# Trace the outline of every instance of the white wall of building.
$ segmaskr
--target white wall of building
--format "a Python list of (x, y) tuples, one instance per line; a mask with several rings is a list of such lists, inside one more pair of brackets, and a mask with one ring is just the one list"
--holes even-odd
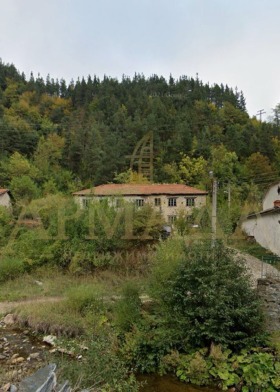
[[(142, 199), (144, 200), (144, 204), (148, 203), (153, 206), (156, 210), (161, 212), (166, 222), (168, 222), (170, 216), (177, 216), (181, 210), (187, 214), (191, 214), (192, 208), (200, 208), (206, 205), (206, 195), (188, 195), (184, 196), (168, 195), (151, 195), (149, 196), (124, 196), (120, 198), (126, 201), (136, 203), (136, 200)], [(86, 200), (92, 201), (91, 200), (101, 199), (104, 197), (96, 196), (83, 196), (79, 196), (75, 196), (75, 199), (82, 209), (85, 206)], [(176, 206), (169, 206), (168, 198), (176, 198)], [(187, 206), (187, 199), (194, 198), (194, 206)], [(155, 198), (160, 199), (160, 206), (155, 206)], [(118, 197), (114, 196), (113, 198), (115, 201)]]
[(9, 195), (7, 191), (6, 193), (0, 195), (0, 206), (9, 207), (7, 208), (11, 207), (11, 200)]
[(245, 220), (242, 224), (242, 228), (245, 233), (250, 236), (253, 236), (258, 243), (265, 248), (277, 255), (280, 256), (280, 214), (276, 211), (271, 213), (265, 214), (259, 214), (254, 217)]
[(280, 200), (280, 193), (278, 193), (278, 188), (280, 191), (280, 182), (276, 184), (275, 184), (269, 188), (263, 200), (263, 210), (266, 210), (274, 207), (274, 201), (276, 200)]

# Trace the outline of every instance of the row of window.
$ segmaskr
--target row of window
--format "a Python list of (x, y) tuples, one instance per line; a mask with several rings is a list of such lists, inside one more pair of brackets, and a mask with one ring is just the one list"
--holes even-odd
[[(186, 198), (186, 206), (190, 207), (194, 207), (195, 205), (195, 198)], [(168, 206), (171, 207), (177, 206), (177, 198), (169, 198), (168, 201)]]
[[(168, 198), (168, 206), (171, 207), (176, 207), (177, 205), (177, 198)], [(186, 198), (186, 206), (190, 207), (194, 207), (195, 205), (195, 198)], [(144, 199), (137, 199), (136, 198), (135, 203), (137, 207), (142, 207), (144, 204)], [(157, 206), (161, 206), (161, 198), (155, 198), (154, 201), (154, 205)], [(87, 208), (90, 202), (90, 199), (83, 199), (83, 206)], [(120, 200), (118, 199), (116, 199), (116, 205), (117, 207), (120, 206)]]
[[(177, 198), (168, 198), (168, 206), (171, 207), (176, 207), (177, 205)], [(195, 205), (195, 198), (186, 198), (186, 206), (190, 207), (194, 207)], [(137, 206), (140, 207), (144, 205), (144, 199), (136, 199), (136, 201), (135, 201)], [(154, 205), (157, 206), (161, 206), (161, 199), (159, 198), (155, 198), (154, 201)]]

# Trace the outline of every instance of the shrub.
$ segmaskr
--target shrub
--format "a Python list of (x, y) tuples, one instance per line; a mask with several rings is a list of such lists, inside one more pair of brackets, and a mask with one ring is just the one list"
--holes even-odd
[(113, 263), (113, 256), (110, 252), (101, 253), (91, 252), (86, 249), (87, 248), (85, 245), (85, 250), (80, 250), (75, 253), (70, 263), (69, 267), (69, 271), (74, 274), (81, 275), (86, 273), (93, 272), (97, 268), (106, 268)]
[(12, 225), (13, 217), (11, 211), (5, 207), (1, 206), (0, 207), (0, 245), (6, 244), (4, 243), (7, 242), (7, 241), (12, 229)]
[(94, 388), (90, 389), (99, 392), (136, 392), (139, 390), (139, 386), (133, 374), (131, 374), (123, 362), (116, 353), (116, 342), (112, 335), (107, 331), (103, 329), (103, 333), (92, 337), (91, 343), (87, 344), (88, 350), (84, 357), (82, 362), (74, 361), (69, 362), (68, 360), (59, 362), (62, 374), (61, 378), (68, 378), (73, 386), (75, 382), (79, 387), (79, 391), (82, 388)]
[(126, 332), (131, 330), (132, 326), (140, 321), (141, 317), (141, 301), (139, 297), (139, 291), (137, 287), (131, 283), (127, 283), (124, 287), (122, 291), (122, 297), (117, 302), (114, 309), (115, 317), (115, 324), (118, 329), (122, 332)]
[(0, 282), (3, 282), (9, 279), (13, 279), (17, 277), (23, 273), (24, 271), (24, 264), (22, 260), (15, 258), (14, 258), (5, 257), (0, 259)]
[(157, 320), (152, 315), (145, 314), (139, 325), (134, 325), (131, 331), (125, 333), (123, 345), (120, 349), (123, 358), (127, 364), (137, 371), (143, 373), (150, 373), (158, 371), (160, 369), (162, 358), (169, 353), (172, 347), (172, 338), (170, 338), (170, 329), (162, 327), (161, 320)]
[[(219, 343), (233, 346), (237, 348), (249, 342), (251, 338), (255, 339), (262, 330), (262, 315), (259, 300), (255, 291), (251, 287), (243, 261), (234, 257), (233, 252), (218, 242), (212, 247), (210, 242), (202, 242), (185, 248), (184, 253), (180, 261), (177, 260), (172, 270), (165, 267), (166, 263), (165, 258), (158, 260), (154, 268), (152, 284), (155, 288), (153, 292), (161, 306), (161, 310), (165, 315), (171, 328), (175, 331), (178, 337), (178, 341), (185, 342), (194, 347), (210, 346), (211, 342)], [(157, 274), (162, 264), (166, 272), (157, 279)]]
[(151, 289), (153, 296), (157, 297), (161, 296), (162, 289), (173, 272), (184, 257), (185, 242), (182, 238), (178, 237), (174, 237), (160, 243), (157, 247), (152, 262)]
[(12, 193), (15, 197), (18, 202), (21, 201), (29, 201), (39, 196), (39, 189), (32, 179), (28, 176), (24, 175), (20, 177), (14, 177), (11, 181), (10, 186)]
[[(147, 244), (147, 236), (152, 240), (158, 239), (162, 225), (162, 218), (157, 214), (152, 214), (150, 205), (136, 210), (129, 204), (124, 204), (121, 209), (116, 209), (106, 200), (93, 203), (86, 209), (80, 209), (73, 199), (64, 197), (59, 194), (41, 199), (33, 200), (28, 206), (23, 208), (19, 215), (19, 219), (7, 247), (9, 254), (26, 261), (32, 267), (48, 263), (54, 264), (63, 268), (70, 268), (71, 272), (78, 274), (91, 272), (97, 268), (106, 268), (114, 264), (113, 253), (133, 249), (142, 244)], [(0, 245), (1, 241), (1, 210), (0, 212)], [(7, 217), (3, 216), (4, 221), (7, 222)]]
[[(182, 381), (188, 383), (190, 382), (197, 385), (217, 385), (221, 389), (226, 391), (230, 387), (236, 388), (236, 390), (244, 392), (254, 392), (258, 391), (267, 392), (275, 392), (279, 391), (280, 384), (279, 369), (280, 371), (279, 359), (271, 352), (265, 352), (255, 349), (251, 351), (243, 350), (235, 355), (229, 350), (223, 350), (218, 346), (213, 346), (216, 353), (211, 352), (208, 356), (208, 349), (202, 349), (196, 352), (186, 355), (172, 355), (176, 359), (172, 364), (178, 378)], [(170, 356), (162, 359), (167, 365), (171, 363)]]

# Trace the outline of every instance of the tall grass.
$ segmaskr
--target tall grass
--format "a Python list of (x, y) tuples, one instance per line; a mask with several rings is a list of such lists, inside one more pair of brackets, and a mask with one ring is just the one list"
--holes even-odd
[(72, 385), (76, 385), (75, 391), (79, 391), (83, 388), (87, 388), (89, 391), (96, 392), (135, 392), (139, 391), (139, 384), (132, 373), (130, 373), (124, 363), (117, 354), (116, 349), (117, 344), (114, 336), (110, 334), (108, 330), (104, 329), (98, 336), (94, 336), (88, 345), (88, 350), (85, 354), (82, 362), (65, 360), (64, 356), (60, 359), (58, 364), (60, 369), (60, 379), (69, 379)]
[(0, 282), (4, 282), (9, 279), (14, 279), (24, 273), (24, 265), (23, 261), (17, 258), (12, 258), (4, 257), (0, 259)]
[(79, 336), (85, 332), (86, 325), (83, 319), (77, 312), (70, 310), (66, 300), (62, 300), (61, 302), (47, 303), (34, 303), (25, 305), (21, 305), (21, 307), (16, 309), (16, 313), (17, 321), (20, 326), (32, 328), (32, 330), (38, 333), (49, 334), (53, 334), (57, 336), (63, 336), (72, 337)]
[(139, 295), (139, 290), (137, 286), (132, 282), (130, 282), (125, 284), (123, 288), (121, 293), (121, 297), (116, 303), (114, 309), (114, 323), (118, 330), (123, 333), (129, 331), (135, 323), (139, 322), (141, 318), (141, 301)]
[(99, 284), (93, 283), (91, 284), (84, 284), (71, 288), (67, 291), (66, 296), (67, 297), (66, 301), (68, 308), (75, 312), (79, 313), (81, 316), (85, 316), (88, 312), (99, 313), (105, 311), (104, 299), (105, 293), (105, 288)]

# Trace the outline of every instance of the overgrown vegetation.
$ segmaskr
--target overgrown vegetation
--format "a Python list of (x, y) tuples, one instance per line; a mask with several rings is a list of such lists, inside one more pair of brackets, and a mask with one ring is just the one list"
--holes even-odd
[[(128, 272), (104, 271), (94, 276), (75, 276), (68, 272), (65, 277), (66, 288), (62, 292), (63, 296), (57, 303), (35, 303), (22, 306), (17, 311), (18, 321), (25, 326), (29, 326), (40, 333), (52, 333), (60, 337), (62, 346), (78, 355), (80, 345), (88, 347), (88, 351), (84, 352), (82, 361), (65, 360), (59, 356), (54, 360), (59, 361), (64, 377), (70, 378), (73, 385), (89, 387), (94, 383), (97, 390), (127, 390), (136, 391), (138, 387), (133, 374), (146, 372), (173, 373), (182, 381), (200, 385), (215, 385), (224, 390), (234, 386), (238, 390), (254, 392), (259, 390), (273, 392), (279, 387), (279, 353), (276, 342), (269, 341), (262, 329), (262, 316), (257, 297), (249, 283), (241, 260), (233, 261), (232, 252), (218, 242), (213, 248), (210, 242), (201, 241), (188, 244), (181, 236), (160, 243), (156, 248), (144, 274), (141, 269), (135, 274), (133, 268)], [(43, 280), (45, 266), (34, 278), (41, 278), (43, 285), (38, 289), (48, 288), (49, 282)], [(92, 378), (92, 366), (96, 367), (96, 378)], [(57, 285), (61, 287), (62, 279), (57, 276)], [(37, 286), (31, 279), (29, 285)], [(53, 276), (62, 274), (58, 271)], [(142, 295), (149, 293), (149, 297)]]
[(255, 391), (278, 391), (280, 386), (280, 379), (279, 374), (280, 368), (279, 357), (275, 356), (272, 351), (266, 352), (261, 349), (253, 349), (249, 351), (243, 350), (236, 355), (229, 350), (222, 350), (220, 346), (212, 346), (209, 354), (206, 349), (202, 349), (191, 354), (181, 355), (175, 352), (164, 358), (164, 362), (170, 369), (175, 367), (177, 376), (182, 381), (200, 385), (218, 385), (223, 391), (234, 385), (238, 389), (244, 392)]
[(83, 360), (79, 362), (77, 361), (70, 361), (63, 358), (58, 359), (61, 373), (66, 378), (72, 382), (72, 385), (75, 385), (78, 392), (84, 386), (95, 392), (134, 392), (139, 391), (139, 384), (136, 380), (135, 375), (131, 372), (129, 372), (124, 362), (120, 358), (116, 351), (117, 346), (116, 337), (104, 326), (102, 335), (92, 335), (90, 340), (87, 344), (87, 349), (83, 356)]
[[(258, 297), (251, 287), (242, 260), (234, 259), (232, 252), (220, 243), (213, 245), (209, 242), (195, 243), (187, 246), (183, 240), (171, 241), (160, 244), (152, 271), (151, 292), (155, 302), (142, 310), (142, 319), (135, 322), (128, 331), (124, 328), (123, 333), (121, 352), (126, 361), (141, 372), (174, 372), (181, 381), (188, 382), (199, 385), (215, 385), (226, 391), (229, 387), (235, 387), (239, 391), (277, 391), (280, 384), (280, 362), (279, 353), (269, 343), (263, 331), (262, 314)], [(127, 314), (128, 320), (130, 316), (129, 310)]]
[(33, 201), (21, 213), (17, 221), (11, 222), (12, 227), (9, 231), (9, 235), (6, 239), (6, 246), (2, 247), (0, 254), (0, 268), (2, 275), (0, 279), (15, 278), (21, 273), (30, 271), (44, 265), (55, 266), (77, 275), (85, 274), (104, 269), (115, 269), (122, 266), (126, 268), (130, 265), (129, 259), (125, 261), (127, 267), (123, 265), (128, 252), (131, 256), (131, 260), (136, 259), (142, 248), (148, 250), (149, 246), (159, 239), (163, 224), (162, 216), (153, 212), (151, 207), (147, 205), (141, 209), (135, 209), (130, 203), (124, 203), (122, 207), (117, 210), (106, 201), (93, 203), (86, 209), (81, 210), (72, 198), (68, 198), (57, 195)]
[(264, 248), (260, 245), (253, 239), (249, 239), (241, 238), (235, 240), (233, 237), (233, 239), (229, 241), (231, 246), (236, 248), (257, 258), (264, 261), (265, 263), (269, 263), (273, 265), (277, 268), (280, 269), (280, 257), (277, 256), (267, 249)]
[[(176, 260), (172, 267), (168, 266), (168, 274), (163, 271), (166, 261), (157, 260), (152, 275), (152, 282), (153, 295), (160, 303), (160, 307), (167, 323), (177, 337), (181, 345), (196, 347), (210, 346), (211, 342), (234, 347), (246, 344), (247, 339), (255, 336), (261, 329), (262, 324), (259, 300), (253, 291), (242, 260), (234, 259), (233, 252), (217, 241), (214, 246), (209, 242), (204, 242), (187, 246), (183, 244), (182, 256)], [(186, 329), (188, 333), (186, 337), (185, 333)]]
[[(64, 375), (80, 386), (94, 387), (96, 391), (135, 391), (139, 389), (134, 377), (135, 372), (173, 372), (180, 380), (200, 385), (214, 384), (225, 390), (231, 386), (242, 392), (274, 392), (280, 389), (278, 338), (267, 340), (262, 330), (262, 316), (256, 294), (251, 288), (241, 260), (233, 260), (232, 252), (220, 243), (210, 244), (211, 224), (209, 208), (194, 209), (192, 216), (180, 215), (175, 226), (176, 236), (166, 241), (160, 241), (163, 219), (148, 206), (138, 209), (127, 203), (116, 209), (107, 199), (81, 210), (72, 200), (71, 193), (82, 188), (109, 182), (148, 182), (145, 178), (134, 173), (123, 157), (131, 155), (137, 143), (148, 131), (154, 134), (154, 182), (185, 183), (211, 190), (210, 168), (219, 182), (218, 236), (231, 245), (232, 236), (242, 216), (260, 208), (260, 201), (265, 187), (280, 175), (279, 104), (274, 111), (275, 119), (268, 123), (248, 117), (243, 93), (225, 86), (204, 84), (199, 80), (183, 76), (176, 80), (171, 76), (168, 81), (156, 75), (149, 78), (139, 75), (119, 81), (105, 76), (103, 80), (89, 77), (69, 84), (31, 75), (28, 81), (14, 66), (0, 62), (0, 186), (11, 189), (13, 197), (13, 210), (0, 208), (0, 300), (10, 300), (58, 295), (57, 302), (27, 304), (17, 311), (19, 322), (39, 332), (52, 333), (66, 337), (66, 346), (82, 341), (89, 347), (82, 361), (61, 361)], [(264, 252), (252, 244), (249, 252), (259, 256)], [(95, 379), (91, 378), (93, 366), (95, 370)]]

